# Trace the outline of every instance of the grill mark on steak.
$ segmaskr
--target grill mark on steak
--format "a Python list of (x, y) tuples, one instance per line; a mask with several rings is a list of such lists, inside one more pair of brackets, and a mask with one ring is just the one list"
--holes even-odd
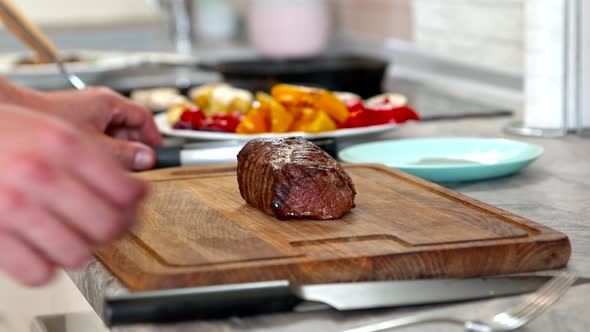
[(325, 152), (305, 139), (297, 137), (290, 138), (256, 139), (248, 142), (238, 155), (238, 166), (237, 170), (240, 192), (243, 198), (251, 205), (282, 220), (296, 218), (321, 219), (336, 219), (355, 207), (354, 200), (356, 192), (350, 176), (346, 173), (340, 164)]

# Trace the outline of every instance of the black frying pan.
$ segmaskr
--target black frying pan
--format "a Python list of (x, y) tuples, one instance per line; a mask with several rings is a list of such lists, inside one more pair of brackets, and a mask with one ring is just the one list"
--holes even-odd
[(223, 77), (224, 81), (234, 86), (253, 91), (269, 91), (274, 84), (281, 83), (297, 84), (320, 87), (328, 90), (353, 92), (366, 98), (382, 93), (382, 83), (388, 63), (378, 59), (359, 56), (323, 56), (314, 58), (287, 60), (256, 59), (248, 60), (226, 61), (215, 63), (207, 63), (199, 64), (198, 68), (202, 70), (219, 72)]

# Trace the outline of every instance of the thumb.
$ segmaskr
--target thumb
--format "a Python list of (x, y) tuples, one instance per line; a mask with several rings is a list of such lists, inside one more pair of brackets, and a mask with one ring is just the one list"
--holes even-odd
[(105, 137), (107, 151), (121, 163), (126, 169), (138, 171), (145, 170), (153, 168), (156, 162), (156, 156), (154, 151), (148, 146), (138, 142), (129, 141), (117, 139), (110, 137)]

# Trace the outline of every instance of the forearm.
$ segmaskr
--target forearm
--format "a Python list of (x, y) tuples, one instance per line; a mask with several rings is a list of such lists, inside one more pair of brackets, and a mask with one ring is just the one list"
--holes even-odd
[(32, 108), (36, 109), (42, 106), (45, 93), (39, 91), (24, 87), (18, 86), (14, 84), (4, 77), (0, 76), (0, 104), (9, 104)]

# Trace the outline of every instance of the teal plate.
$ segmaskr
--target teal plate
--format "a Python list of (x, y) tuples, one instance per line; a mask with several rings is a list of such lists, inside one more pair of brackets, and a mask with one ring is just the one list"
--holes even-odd
[(434, 182), (453, 182), (482, 180), (510, 175), (529, 165), (543, 154), (542, 147), (521, 142), (503, 139), (467, 138), (429, 138), (423, 139), (394, 140), (369, 143), (352, 146), (341, 151), (339, 157), (341, 161), (352, 163), (376, 163), (386, 165)]

